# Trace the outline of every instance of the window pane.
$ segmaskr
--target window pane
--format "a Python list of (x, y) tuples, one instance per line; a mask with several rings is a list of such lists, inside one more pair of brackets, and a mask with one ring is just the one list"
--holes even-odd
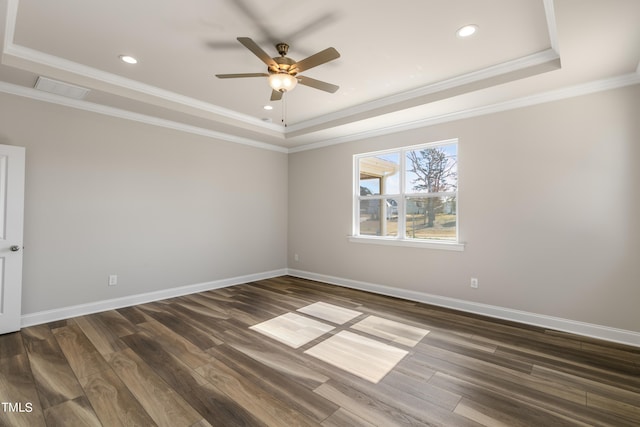
[(381, 236), (397, 236), (398, 214), (397, 205), (397, 201), (393, 199), (377, 199), (375, 200), (360, 200), (360, 235)]
[(456, 191), (457, 187), (457, 144), (452, 144), (410, 151), (406, 152), (405, 193), (430, 193)]
[(359, 164), (360, 195), (398, 194), (400, 192), (399, 175), (399, 153), (393, 153), (389, 154), (382, 154), (375, 156), (360, 158)]
[(457, 241), (457, 224), (456, 201), (455, 197), (426, 197), (422, 198), (406, 198), (406, 238), (448, 240)]

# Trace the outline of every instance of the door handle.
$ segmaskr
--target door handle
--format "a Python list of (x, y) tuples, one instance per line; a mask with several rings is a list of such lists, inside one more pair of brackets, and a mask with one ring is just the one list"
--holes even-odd
[(20, 250), (20, 246), (16, 245), (14, 245), (10, 247), (10, 250), (14, 252), (16, 252)]

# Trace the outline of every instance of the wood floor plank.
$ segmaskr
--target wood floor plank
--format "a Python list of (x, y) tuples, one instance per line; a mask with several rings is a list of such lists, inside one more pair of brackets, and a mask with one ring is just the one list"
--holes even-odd
[(162, 345), (164, 349), (179, 359), (193, 370), (212, 361), (212, 356), (164, 325), (158, 322), (152, 320), (147, 322), (139, 324), (139, 329)]
[(135, 324), (146, 322), (148, 319), (146, 315), (136, 307), (132, 306), (133, 307), (127, 307), (121, 308), (116, 310), (120, 315), (128, 320), (130, 324), (137, 325)]
[(82, 331), (102, 356), (105, 356), (111, 353), (125, 349), (126, 345), (122, 343), (117, 335), (113, 333), (101, 316), (97, 315), (92, 315), (90, 316), (82, 316), (75, 318), (75, 321)]
[[(202, 419), (197, 422), (191, 425), (190, 427), (213, 427), (209, 422), (204, 419)], [(176, 426), (178, 426), (177, 424)]]
[(287, 311), (294, 311), (303, 306), (310, 305), (310, 301), (304, 301), (289, 294), (283, 291), (277, 286), (269, 286), (266, 282), (253, 282), (248, 289), (247, 296), (256, 299), (268, 301), (272, 306), (284, 312)]
[(382, 425), (391, 427), (396, 426), (402, 426), (419, 425), (423, 422), (414, 418), (390, 409), (383, 404), (373, 401), (366, 396), (353, 395), (351, 396), (343, 392), (330, 383), (324, 383), (315, 390), (319, 395), (333, 402), (358, 417), (369, 423), (377, 426)]
[(487, 414), (488, 410), (480, 410), (466, 404), (466, 399), (462, 399), (462, 400), (456, 407), (454, 411), (457, 414), (463, 416), (468, 419), (474, 421), (483, 426), (500, 427), (513, 427), (513, 426), (493, 417), (489, 414)]
[[(12, 356), (4, 357), (0, 358), (0, 400), (3, 404), (0, 408), (0, 426), (23, 427), (29, 427), (46, 426), (43, 411), (40, 403), (38, 394), (31, 371), (27, 355), (24, 351), (16, 355), (16, 351), (11, 351)], [(16, 411), (4, 406), (9, 404), (15, 405), (19, 404), (21, 408), (25, 408), (25, 412)], [(27, 411), (27, 403), (31, 406), (31, 411)]]
[(141, 358), (168, 384), (189, 402), (191, 406), (195, 409), (209, 422), (215, 425), (226, 425), (231, 426), (254, 425), (259, 426), (264, 424), (241, 406), (207, 382), (195, 372), (175, 359), (153, 340), (140, 334), (134, 334), (123, 338), (132, 350)]
[(229, 317), (219, 305), (213, 304), (199, 294), (192, 294), (176, 299), (172, 306), (182, 307), (190, 311), (202, 316), (201, 319), (206, 323), (215, 322), (215, 320), (227, 320)]
[(447, 333), (438, 330), (430, 332), (430, 339), (434, 341), (450, 343), (452, 346), (457, 345), (462, 347), (486, 352), (487, 353), (495, 353), (498, 347), (496, 344), (483, 342), (475, 339), (471, 336), (463, 336), (455, 334)]
[(68, 363), (57, 342), (51, 333), (47, 339), (35, 339), (27, 333), (25, 335), (25, 345), (31, 369), (42, 406), (46, 408), (83, 396), (84, 392), (75, 375)]
[(507, 369), (524, 373), (529, 374), (533, 367), (533, 362), (525, 358), (521, 359), (516, 358), (512, 358), (504, 354), (495, 352), (489, 353), (485, 351), (467, 347), (448, 340), (442, 340), (435, 335), (432, 337), (427, 336), (417, 347), (418, 352), (445, 359), (460, 356), (478, 364), (497, 366)]
[(640, 426), (640, 398), (633, 404), (621, 401), (605, 396), (593, 393), (587, 393), (587, 406), (591, 408), (596, 408), (615, 415), (625, 418), (630, 422)]
[(352, 413), (343, 408), (339, 408), (337, 411), (323, 421), (322, 424), (323, 427), (376, 427), (375, 425)]
[(205, 350), (220, 343), (218, 339), (193, 326), (191, 323), (185, 322), (181, 316), (176, 316), (168, 311), (169, 306), (163, 307), (156, 303), (154, 303), (140, 307), (144, 313), (186, 339), (201, 349)]
[(264, 364), (242, 352), (226, 345), (211, 349), (207, 351), (221, 361), (280, 400), (288, 403), (289, 406), (317, 421), (322, 421), (339, 409), (337, 405), (319, 396), (309, 388), (295, 381), (291, 376), (284, 373), (279, 369), (274, 369)]
[(102, 427), (102, 424), (93, 410), (86, 396), (82, 396), (72, 400), (70, 400), (55, 406), (49, 408), (45, 410), (45, 418), (48, 427), (65, 427), (72, 426), (95, 427)]
[(281, 374), (286, 375), (298, 382), (312, 389), (327, 381), (330, 378), (326, 375), (315, 371), (311, 365), (312, 361), (299, 358), (282, 351), (282, 345), (276, 342), (271, 342), (265, 337), (255, 338), (256, 334), (252, 334), (248, 331), (244, 330), (229, 330), (226, 335), (226, 340), (229, 346)]
[(498, 349), (496, 353), (518, 360), (524, 360), (531, 361), (536, 366), (544, 366), (570, 374), (579, 374), (580, 377), (592, 380), (602, 384), (607, 384), (625, 389), (633, 392), (640, 393), (640, 375), (636, 375), (631, 368), (626, 370), (621, 369), (619, 365), (613, 364), (609, 369), (602, 365), (603, 362), (591, 363), (586, 362), (582, 359), (576, 359), (570, 353), (564, 358), (559, 358), (555, 356), (532, 354), (511, 349), (506, 350)]
[(108, 310), (108, 311), (97, 313), (95, 317), (101, 319), (103, 325), (110, 331), (112, 335), (120, 337), (135, 333), (137, 330), (134, 323), (131, 322), (116, 310)]
[(22, 335), (19, 333), (9, 333), (7, 334), (0, 335), (0, 358), (9, 358), (24, 353), (24, 348), (22, 339)]
[(194, 425), (203, 417), (194, 409), (189, 404), (177, 391), (172, 388), (159, 376), (136, 354), (130, 348), (113, 354), (109, 355), (109, 362), (114, 370), (158, 426), (167, 427), (187, 426)]
[(53, 333), (69, 364), (77, 377), (81, 378), (98, 373), (109, 368), (107, 363), (78, 325), (75, 322), (61, 328), (54, 329)]
[(571, 373), (567, 373), (561, 370), (552, 368), (534, 365), (532, 376), (540, 379), (548, 383), (558, 384), (562, 387), (581, 390), (587, 393), (596, 394), (613, 398), (620, 402), (630, 404), (636, 406), (640, 405), (640, 393), (628, 390), (620, 384), (613, 385), (599, 382), (595, 380)]
[(393, 371), (386, 376), (382, 381), (384, 385), (389, 386), (391, 390), (395, 389), (400, 394), (405, 393), (409, 394), (418, 399), (422, 400), (427, 404), (433, 404), (441, 407), (446, 410), (453, 411), (461, 399), (460, 395), (448, 391), (421, 380), (398, 371)]
[(586, 397), (584, 390), (574, 387), (541, 380), (527, 373), (484, 360), (479, 360), (465, 354), (460, 354), (450, 351), (424, 345), (425, 353), (415, 355), (415, 359), (422, 361), (439, 373), (451, 374), (456, 377), (468, 379), (472, 378), (480, 383), (492, 385), (498, 388), (516, 390), (529, 395), (544, 395), (558, 398), (580, 404), (584, 404)]
[(510, 389), (500, 388), (488, 388), (485, 383), (477, 382), (438, 372), (429, 382), (433, 384), (463, 396), (465, 405), (485, 414), (489, 417), (511, 425), (563, 425), (588, 424), (592, 423), (615, 426), (625, 425), (623, 418), (598, 411), (593, 411), (585, 405), (566, 401), (561, 401), (538, 395), (537, 399), (531, 392), (519, 393)]
[[(556, 417), (552, 418), (543, 412), (539, 412), (525, 405), (514, 404), (507, 407), (499, 400), (491, 400), (487, 397), (482, 397), (480, 402), (465, 398), (462, 401), (454, 411), (457, 414), (486, 426), (497, 427), (525, 427), (541, 425), (548, 426), (576, 426), (589, 427), (589, 424), (566, 418), (560, 417)], [(544, 420), (542, 425), (540, 419)]]
[(431, 423), (438, 425), (477, 426), (476, 423), (449, 411), (434, 411), (430, 408), (421, 407), (412, 414), (403, 411), (381, 399), (377, 399), (363, 392), (331, 380), (318, 387), (315, 392), (339, 405), (359, 417), (374, 425), (393, 426), (412, 426), (425, 425)]
[(81, 378), (83, 388), (97, 416), (104, 426), (155, 426), (156, 424), (113, 370), (105, 370), (93, 375)]
[[(211, 315), (207, 313), (208, 309), (204, 306), (194, 303), (185, 304), (177, 303), (171, 303), (166, 308), (167, 312), (179, 319), (183, 320), (188, 319), (188, 324), (200, 331), (215, 345), (220, 345), (223, 341), (217, 334), (217, 330), (215, 326), (221, 319), (216, 315)], [(200, 346), (204, 349), (213, 346), (203, 340), (205, 343)]]
[(222, 306), (220, 302), (206, 297), (204, 293), (197, 294), (193, 294), (182, 297), (188, 301), (199, 305), (206, 308), (210, 316), (225, 320), (229, 318), (229, 316), (226, 309)]
[(199, 367), (196, 371), (207, 381), (267, 426), (276, 427), (293, 425), (303, 427), (319, 426), (319, 424), (281, 401), (223, 363), (215, 360), (210, 364)]

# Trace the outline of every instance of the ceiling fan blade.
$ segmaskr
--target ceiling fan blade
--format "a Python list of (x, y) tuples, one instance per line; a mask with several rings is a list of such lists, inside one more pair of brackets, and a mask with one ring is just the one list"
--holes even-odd
[(314, 67), (331, 61), (340, 57), (340, 55), (336, 49), (332, 47), (326, 49), (308, 57), (296, 63), (296, 67), (298, 72), (302, 72)]
[(272, 92), (270, 100), (273, 101), (277, 101), (282, 99), (283, 93), (283, 92), (272, 90)]
[(267, 65), (270, 67), (278, 68), (277, 63), (258, 45), (251, 38), (245, 37), (238, 37), (237, 40), (253, 53)]
[(216, 74), (216, 77), (223, 79), (230, 78), (238, 78), (257, 77), (265, 77), (269, 75), (266, 73), (242, 73), (240, 74)]
[(274, 45), (280, 41), (280, 37), (276, 36), (264, 23), (264, 17), (254, 11), (254, 8), (244, 0), (227, 0), (228, 3), (237, 9), (250, 20), (253, 27), (254, 25), (262, 35), (270, 44)]
[(331, 93), (335, 93), (339, 88), (339, 86), (335, 85), (308, 77), (304, 76), (297, 76), (299, 84), (305, 85), (317, 89), (327, 92)]
[(337, 14), (333, 12), (329, 12), (301, 25), (298, 25), (296, 30), (291, 31), (280, 38), (283, 40), (288, 40), (292, 44), (299, 38), (305, 34), (316, 31), (328, 25), (337, 19)]

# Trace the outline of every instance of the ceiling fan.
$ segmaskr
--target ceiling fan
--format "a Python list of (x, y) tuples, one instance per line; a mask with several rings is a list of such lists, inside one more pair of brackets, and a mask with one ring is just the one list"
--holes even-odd
[(216, 74), (216, 77), (223, 79), (230, 78), (267, 77), (272, 90), (271, 101), (276, 101), (282, 99), (283, 93), (292, 90), (298, 83), (333, 94), (338, 90), (339, 86), (304, 76), (297, 75), (300, 73), (338, 58), (340, 54), (332, 47), (327, 48), (300, 61), (296, 61), (286, 56), (290, 45), (283, 43), (276, 44), (276, 48), (280, 56), (272, 58), (256, 43), (251, 38), (238, 36), (237, 40), (254, 54), (268, 66), (267, 73)]

